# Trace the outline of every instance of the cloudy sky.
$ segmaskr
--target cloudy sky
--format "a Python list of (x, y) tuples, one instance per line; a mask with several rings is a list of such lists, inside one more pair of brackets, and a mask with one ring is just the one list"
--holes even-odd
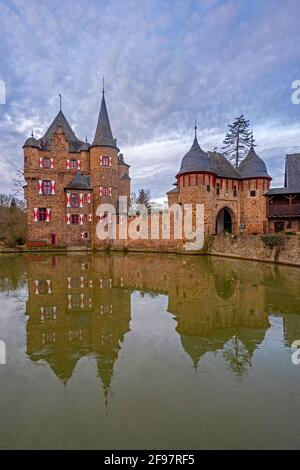
[(182, 157), (192, 144), (194, 120), (197, 115), (200, 143), (204, 150), (220, 149), (229, 123), (241, 112), (250, 120), (256, 140), (257, 151), (265, 160), (276, 185), (281, 185), (285, 154), (300, 151), (300, 106), (292, 103), (292, 82), (300, 79), (300, 0), (138, 0), (0, 0), (0, 79), (6, 83), (6, 104), (0, 104), (0, 191), (11, 191), (14, 172), (22, 166), (22, 145), (33, 129), (37, 137), (42, 136), (59, 110), (59, 93), (63, 94), (63, 111), (79, 138), (93, 140), (101, 96), (102, 76), (105, 76), (107, 105), (114, 135), (131, 168), (133, 191), (143, 187), (150, 188), (153, 197), (160, 198), (171, 188)]

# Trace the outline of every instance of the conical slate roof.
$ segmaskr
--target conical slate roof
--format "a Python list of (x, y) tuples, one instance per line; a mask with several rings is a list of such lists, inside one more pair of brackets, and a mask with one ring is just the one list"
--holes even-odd
[(58, 127), (61, 127), (63, 132), (65, 135), (70, 145), (70, 152), (77, 152), (84, 143), (77, 138), (75, 134), (67, 120), (62, 111), (60, 110), (59, 112), (50, 126), (43, 137), (39, 140), (40, 146), (43, 150), (45, 149), (49, 149), (50, 147), (51, 140)]
[(239, 173), (242, 178), (254, 178), (261, 177), (270, 178), (269, 174), (268, 174), (266, 166), (264, 162), (256, 153), (254, 149), (253, 145), (252, 145), (247, 156), (240, 164), (238, 169)]
[(207, 154), (207, 153), (202, 150), (198, 142), (196, 134), (195, 136), (194, 141), (192, 146), (190, 150), (186, 153), (182, 160), (181, 165), (179, 172), (177, 176), (183, 174), (193, 172), (213, 172), (212, 166)]
[(34, 147), (39, 148), (39, 142), (33, 137), (29, 137), (31, 138), (28, 138), (25, 142), (23, 146), (23, 148), (28, 147)]
[(115, 139), (113, 137), (111, 128), (108, 115), (105, 99), (104, 92), (103, 93), (100, 110), (99, 114), (97, 126), (94, 139), (92, 146), (106, 146), (110, 147), (117, 148), (117, 144)]

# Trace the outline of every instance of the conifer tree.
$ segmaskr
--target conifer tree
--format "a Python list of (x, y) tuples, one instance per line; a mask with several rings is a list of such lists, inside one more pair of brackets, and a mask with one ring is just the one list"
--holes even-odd
[(238, 116), (233, 123), (228, 125), (229, 131), (226, 136), (223, 142), (224, 146), (222, 149), (227, 159), (233, 162), (235, 167), (238, 168), (239, 164), (245, 157), (253, 141), (253, 136), (249, 130), (249, 121), (244, 118), (244, 115)]
[(146, 206), (148, 211), (150, 211), (151, 207), (150, 201), (151, 199), (151, 194), (149, 190), (145, 189), (140, 189), (139, 192), (138, 196), (136, 200), (136, 201), (138, 204), (142, 204)]

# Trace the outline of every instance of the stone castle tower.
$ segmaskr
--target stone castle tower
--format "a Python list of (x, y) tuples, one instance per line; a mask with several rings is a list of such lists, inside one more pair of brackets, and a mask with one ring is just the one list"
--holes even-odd
[(91, 145), (77, 138), (62, 111), (60, 111), (42, 138), (36, 139), (32, 136), (24, 143), (24, 176), (26, 183), (24, 190), (28, 209), (28, 244), (33, 246), (45, 244), (74, 246), (91, 245), (95, 243), (95, 229), (98, 219), (95, 211), (100, 203), (109, 203), (117, 207), (118, 196), (130, 196), (130, 186), (129, 167), (120, 153), (112, 133), (103, 89), (100, 111), (94, 139)]
[(269, 189), (271, 178), (268, 173), (265, 163), (256, 153), (252, 144), (247, 156), (241, 163), (237, 169), (219, 152), (206, 152), (200, 147), (197, 137), (197, 127), (195, 127), (195, 137), (191, 148), (183, 157), (180, 169), (176, 176), (175, 188), (167, 193), (169, 206), (175, 203), (184, 204), (204, 204), (205, 234), (221, 234), (225, 232), (237, 234), (242, 230), (250, 234), (267, 232), (266, 193)]

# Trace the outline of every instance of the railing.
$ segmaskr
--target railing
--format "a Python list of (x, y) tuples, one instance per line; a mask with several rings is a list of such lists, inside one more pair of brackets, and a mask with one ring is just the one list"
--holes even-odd
[(289, 204), (284, 205), (276, 204), (269, 204), (267, 209), (268, 215), (268, 217), (292, 217), (299, 216), (300, 218), (300, 204), (293, 204), (289, 205)]

